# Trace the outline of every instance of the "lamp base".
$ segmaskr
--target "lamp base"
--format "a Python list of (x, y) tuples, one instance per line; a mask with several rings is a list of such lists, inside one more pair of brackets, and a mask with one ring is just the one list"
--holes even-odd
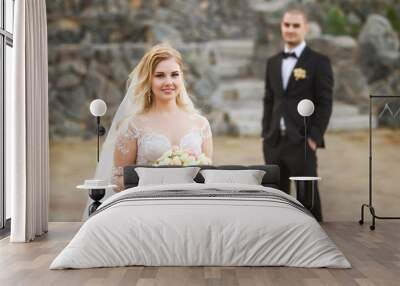
[(94, 212), (97, 210), (97, 209), (101, 204), (100, 200), (104, 197), (106, 189), (90, 189), (89, 192), (89, 196), (94, 202), (89, 206), (88, 211), (89, 216)]
[(312, 210), (314, 206), (315, 188), (316, 181), (312, 180), (301, 180), (303, 181), (297, 180), (299, 181), (295, 181), (296, 189), (296, 194), (297, 200), (299, 200), (307, 209), (311, 211)]
[(106, 132), (106, 130), (104, 126), (100, 125), (98, 127), (98, 132), (99, 136), (104, 136)]

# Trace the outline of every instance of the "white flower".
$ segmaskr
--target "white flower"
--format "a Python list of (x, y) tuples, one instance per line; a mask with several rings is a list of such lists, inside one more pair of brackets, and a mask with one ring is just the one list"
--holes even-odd
[(184, 165), (196, 165), (197, 163), (197, 161), (196, 161), (194, 156), (188, 156), (186, 160), (184, 161)]
[(170, 164), (172, 160), (169, 158), (165, 158), (165, 159), (158, 161), (157, 165), (168, 165)]
[(201, 165), (207, 165), (211, 164), (211, 160), (207, 157), (206, 156), (203, 152), (202, 154), (200, 154), (197, 160), (198, 164)]
[(198, 156), (198, 160), (201, 160), (207, 157), (204, 155), (206, 154), (202, 153)]
[(211, 164), (211, 160), (207, 158), (201, 158), (203, 159), (199, 159), (198, 162), (199, 165), (207, 165)]
[(162, 160), (166, 158), (171, 156), (172, 155), (172, 151), (170, 150), (169, 150), (165, 152), (164, 153), (160, 158), (159, 160)]
[(189, 156), (188, 153), (183, 153), (180, 157), (181, 160), (184, 161), (188, 160)]
[(174, 165), (182, 165), (182, 161), (178, 158), (180, 157), (173, 157), (171, 164)]

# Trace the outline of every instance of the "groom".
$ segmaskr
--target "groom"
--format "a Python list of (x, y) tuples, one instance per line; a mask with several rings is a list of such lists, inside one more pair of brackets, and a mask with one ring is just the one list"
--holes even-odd
[[(266, 164), (276, 164), (280, 166), (281, 174), (281, 186), (283, 191), (290, 194), (290, 176), (317, 176), (317, 163), (316, 152), (317, 148), (324, 148), (324, 134), (331, 116), (332, 106), (333, 75), (330, 60), (325, 56), (309, 48), (304, 41), (308, 28), (307, 17), (301, 9), (291, 9), (286, 11), (282, 18), (281, 25), (282, 38), (285, 44), (284, 50), (268, 59), (266, 74), (264, 105), (264, 110), (262, 122), (263, 151)], [(313, 115), (307, 118), (307, 140), (305, 144), (304, 118), (298, 114), (297, 105), (303, 99), (309, 99), (314, 103), (315, 109)], [(318, 187), (315, 191), (313, 214), (318, 221), (322, 221), (322, 214)], [(307, 150), (307, 158), (305, 159), (305, 145)]]

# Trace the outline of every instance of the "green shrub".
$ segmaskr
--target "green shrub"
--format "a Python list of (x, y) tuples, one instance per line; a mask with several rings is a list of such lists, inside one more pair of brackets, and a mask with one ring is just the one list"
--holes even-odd
[(346, 16), (340, 8), (336, 6), (331, 6), (328, 10), (326, 17), (324, 22), (325, 32), (330, 34), (337, 35), (349, 34), (349, 29), (347, 21)]
[(386, 9), (386, 16), (394, 29), (399, 32), (400, 32), (400, 18), (396, 11), (394, 7), (390, 6)]

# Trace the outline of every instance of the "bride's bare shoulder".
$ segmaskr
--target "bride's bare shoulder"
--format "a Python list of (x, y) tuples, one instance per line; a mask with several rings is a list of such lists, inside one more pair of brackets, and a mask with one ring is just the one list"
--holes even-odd
[(208, 121), (206, 117), (200, 114), (196, 113), (193, 113), (189, 115), (190, 119), (193, 120), (194, 124), (198, 127), (200, 128), (208, 124)]
[(129, 120), (132, 125), (138, 126), (138, 127), (142, 125), (149, 120), (149, 118), (148, 114), (144, 113), (139, 113), (141, 114), (137, 114), (131, 115)]

